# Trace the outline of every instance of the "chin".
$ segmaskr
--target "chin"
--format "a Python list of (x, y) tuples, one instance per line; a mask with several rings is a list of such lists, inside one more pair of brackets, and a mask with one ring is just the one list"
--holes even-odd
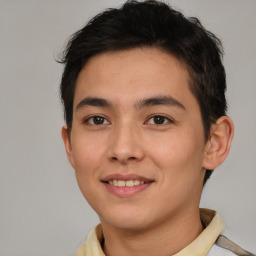
[(150, 226), (151, 221), (149, 216), (146, 216), (139, 213), (139, 211), (133, 210), (128, 210), (124, 212), (124, 211), (114, 214), (113, 213), (113, 208), (110, 215), (103, 214), (105, 215), (101, 217), (100, 218), (101, 222), (104, 227), (104, 223), (105, 224), (114, 228), (123, 230), (132, 231), (141, 231), (145, 229), (149, 226)]
[[(127, 220), (127, 219), (125, 220), (116, 220), (113, 222), (107, 223), (113, 228), (118, 229), (124, 231), (131, 232), (135, 232), (137, 233), (146, 230), (150, 225), (146, 223), (141, 223), (140, 221), (132, 219)], [(104, 223), (101, 224), (104, 226)]]

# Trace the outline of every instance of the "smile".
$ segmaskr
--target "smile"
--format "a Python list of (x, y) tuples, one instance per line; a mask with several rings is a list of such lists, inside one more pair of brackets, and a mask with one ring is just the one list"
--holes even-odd
[(112, 174), (103, 178), (101, 181), (104, 185), (107, 190), (112, 194), (121, 198), (128, 197), (132, 197), (144, 191), (154, 183), (156, 181), (151, 179), (134, 174), (125, 175), (117, 174)]
[(128, 181), (122, 180), (110, 180), (109, 179), (108, 184), (119, 187), (131, 187), (140, 185), (145, 183), (144, 181), (138, 180), (126, 180)]

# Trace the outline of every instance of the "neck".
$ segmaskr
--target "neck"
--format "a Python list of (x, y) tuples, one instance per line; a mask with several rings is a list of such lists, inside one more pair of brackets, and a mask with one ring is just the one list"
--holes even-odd
[(128, 256), (133, 255), (140, 256), (144, 255), (151, 256), (155, 255), (162, 256), (169, 256), (175, 254), (184, 248), (194, 240), (201, 233), (203, 229), (200, 218), (199, 209), (192, 210), (188, 210), (183, 214), (179, 214), (179, 216), (171, 218), (168, 222), (160, 223), (149, 229), (141, 230), (121, 230), (110, 227), (102, 222), (102, 226), (105, 238), (104, 249), (106, 256)]

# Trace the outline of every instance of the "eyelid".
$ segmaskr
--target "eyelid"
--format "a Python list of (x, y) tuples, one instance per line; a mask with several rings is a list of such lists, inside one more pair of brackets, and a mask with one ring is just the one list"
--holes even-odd
[(96, 117), (99, 117), (104, 119), (104, 122), (107, 121), (107, 124), (110, 124), (110, 122), (107, 117), (104, 116), (99, 114), (96, 114), (88, 116), (87, 117), (83, 119), (83, 123), (86, 124), (94, 126), (106, 125), (105, 123), (101, 124), (96, 125), (98, 124), (95, 124), (89, 123), (89, 121)]
[[(171, 118), (165, 115), (161, 114), (153, 114), (155, 115), (151, 115), (147, 120), (145, 123), (146, 124), (157, 126), (163, 126), (169, 124), (174, 123), (174, 120)], [(162, 124), (149, 124), (149, 120), (151, 120), (153, 118), (156, 117), (161, 117), (166, 118), (164, 119), (168, 121)]]

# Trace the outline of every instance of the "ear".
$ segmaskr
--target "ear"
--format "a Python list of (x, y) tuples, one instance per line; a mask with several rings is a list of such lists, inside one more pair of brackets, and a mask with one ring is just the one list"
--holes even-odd
[(210, 137), (205, 147), (203, 165), (204, 168), (209, 170), (213, 170), (223, 162), (227, 156), (229, 152), (234, 132), (234, 128), (232, 120), (227, 116), (222, 116), (218, 119), (217, 119), (216, 123), (211, 126)]
[(73, 168), (74, 168), (74, 162), (73, 158), (71, 142), (70, 137), (68, 133), (68, 130), (66, 125), (65, 124), (62, 128), (61, 135), (62, 133), (62, 137), (64, 144), (65, 148), (67, 157), (69, 161)]

